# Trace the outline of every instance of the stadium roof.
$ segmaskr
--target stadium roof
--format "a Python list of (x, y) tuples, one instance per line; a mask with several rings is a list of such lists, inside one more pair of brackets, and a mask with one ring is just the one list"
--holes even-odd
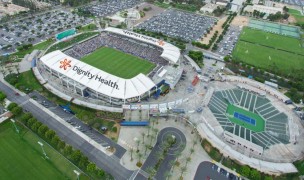
[(110, 74), (69, 56), (58, 50), (47, 54), (40, 58), (41, 62), (50, 68), (85, 86), (94, 90), (102, 94), (112, 97), (120, 99), (126, 99), (139, 96), (150, 90), (151, 88), (155, 86), (154, 82), (148, 77), (141, 73), (134, 77), (130, 79), (124, 79)]
[(175, 46), (171, 44), (158, 39), (157, 39), (147, 36), (130, 31), (120, 29), (116, 28), (109, 27), (104, 30), (106, 31), (118, 34), (125, 36), (130, 37), (137, 40), (142, 41), (147, 43), (152, 44), (159, 47), (163, 49), (163, 53), (160, 56), (174, 63), (178, 62), (178, 61), (180, 57), (180, 49)]

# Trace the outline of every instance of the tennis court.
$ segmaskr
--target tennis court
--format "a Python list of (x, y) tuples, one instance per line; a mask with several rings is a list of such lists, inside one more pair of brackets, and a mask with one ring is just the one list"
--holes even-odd
[(226, 114), (230, 121), (244, 127), (253, 131), (254, 132), (260, 132), (264, 131), (265, 127), (265, 122), (262, 117), (261, 117), (257, 114), (254, 113), (238, 107), (231, 104), (229, 104), (227, 108)]

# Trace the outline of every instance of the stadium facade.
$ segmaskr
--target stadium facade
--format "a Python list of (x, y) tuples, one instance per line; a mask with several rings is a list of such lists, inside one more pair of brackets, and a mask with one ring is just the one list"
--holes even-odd
[[(40, 72), (44, 72), (56, 79), (57, 82), (65, 88), (81, 96), (101, 100), (111, 104), (118, 105), (134, 102), (139, 102), (142, 98), (149, 97), (158, 90), (157, 82), (153, 82), (149, 77), (141, 73), (130, 79), (125, 79), (111, 74), (85, 63), (58, 50), (56, 50), (45, 55), (38, 60), (37, 61), (37, 66)], [(121, 36), (133, 39), (150, 45), (159, 47), (163, 49), (162, 53), (160, 56), (171, 64), (175, 64), (178, 63), (181, 57), (180, 50), (176, 47), (169, 43), (150, 37), (135, 33), (130, 31), (113, 28), (108, 28), (103, 31), (107, 33), (117, 34)]]

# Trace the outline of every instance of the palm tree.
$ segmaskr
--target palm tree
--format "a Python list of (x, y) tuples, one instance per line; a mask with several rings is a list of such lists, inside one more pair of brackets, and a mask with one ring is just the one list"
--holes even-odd
[(194, 148), (190, 148), (190, 155), (191, 155), (195, 152)]
[(143, 154), (139, 152), (139, 153), (136, 154), (138, 159), (138, 162), (141, 162), (141, 158), (143, 157)]
[(133, 161), (133, 155), (134, 149), (132, 148), (130, 149), (130, 153), (131, 159), (129, 160)]
[(164, 153), (161, 151), (157, 151), (155, 154), (155, 156), (158, 160), (163, 159), (164, 159)]
[(183, 174), (187, 171), (187, 167), (185, 166), (184, 166), (180, 168), (181, 175), (180, 176), (181, 180), (183, 178)]
[(147, 126), (148, 130), (147, 137), (151, 136), (150, 135), (151, 126), (149, 125)]
[(155, 134), (155, 137), (159, 131), (157, 128), (153, 128), (152, 130)]
[(137, 151), (139, 151), (139, 147), (140, 141), (139, 139), (136, 139), (137, 147)]
[(169, 163), (169, 165), (172, 167), (171, 170), (173, 173), (175, 166), (175, 163), (176, 165), (175, 160), (171, 160)]
[(146, 156), (147, 149), (151, 146), (149, 144), (145, 144), (145, 153), (144, 153)]
[(149, 144), (151, 147), (153, 139), (157, 136), (154, 136), (153, 133), (150, 137), (150, 144)]
[(19, 71), (20, 70), (19, 63), (14, 66), (15, 67), (18, 74), (19, 75), (20, 74)]
[(174, 153), (174, 155), (176, 156), (176, 160), (178, 163), (179, 159), (180, 155), (181, 157), (181, 151), (179, 150)]
[(153, 118), (151, 118), (150, 120), (152, 123), (153, 128), (156, 120)]
[(147, 168), (146, 171), (149, 175), (148, 179), (150, 180), (151, 179), (156, 175), (156, 170), (154, 168), (150, 166), (150, 167)]
[(143, 139), (142, 143), (144, 144), (145, 133), (143, 131), (141, 134)]
[(198, 142), (199, 141), (195, 140), (194, 139), (192, 148), (194, 148), (195, 144), (196, 146)]
[(166, 179), (170, 179), (171, 176), (172, 178), (172, 173), (170, 171), (166, 171), (164, 174), (164, 178)]
[(186, 165), (185, 165), (186, 167), (191, 160), (191, 157), (187, 157), (186, 160)]

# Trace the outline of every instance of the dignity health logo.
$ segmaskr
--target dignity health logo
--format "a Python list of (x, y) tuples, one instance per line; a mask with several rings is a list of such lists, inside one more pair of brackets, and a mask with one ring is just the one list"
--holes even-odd
[[(75, 70), (77, 74), (80, 75), (86, 76), (89, 79), (93, 79), (99, 82), (116, 89), (119, 90), (119, 88), (117, 82), (112, 82), (114, 81), (104, 79), (103, 77), (97, 74), (93, 75), (90, 71), (81, 69), (82, 68), (74, 65), (72, 69), (74, 72)], [(67, 70), (67, 68), (71, 67), (71, 60), (67, 60), (66, 58), (61, 61), (60, 60), (60, 65), (59, 67), (65, 70)]]
[(68, 67), (72, 67), (71, 66), (70, 62), (71, 64), (71, 60), (63, 59), (65, 60), (60, 61), (60, 66), (58, 67), (65, 69), (63, 70), (67, 70)]

